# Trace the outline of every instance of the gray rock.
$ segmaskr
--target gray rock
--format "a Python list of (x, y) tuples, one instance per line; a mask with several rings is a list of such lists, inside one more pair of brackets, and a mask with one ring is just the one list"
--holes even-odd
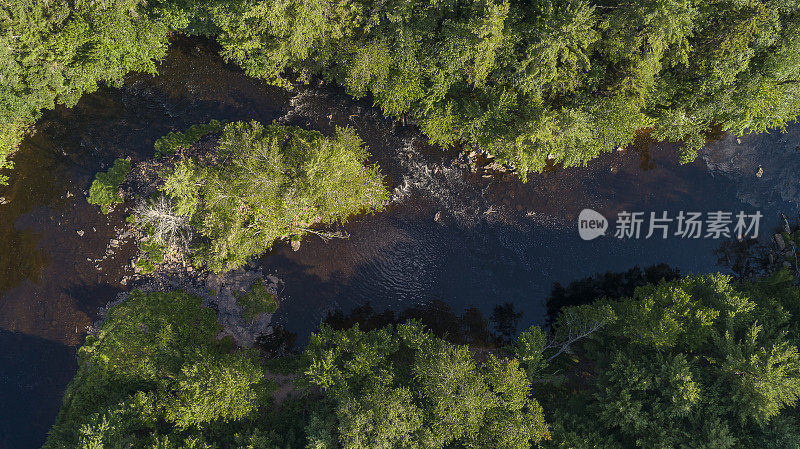
[(783, 251), (786, 247), (785, 242), (781, 234), (774, 234), (773, 238), (777, 246), (779, 251)]

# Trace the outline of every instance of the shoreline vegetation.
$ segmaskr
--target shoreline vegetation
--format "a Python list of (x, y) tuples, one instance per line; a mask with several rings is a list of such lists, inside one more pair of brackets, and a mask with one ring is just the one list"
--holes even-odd
[(174, 33), (209, 37), (220, 43), (222, 56), (250, 75), (287, 88), (317, 76), (340, 85), (354, 97), (370, 96), (386, 115), (416, 123), (431, 142), (446, 148), (456, 144), (491, 154), (523, 177), (553, 164), (581, 165), (603, 153), (630, 144), (637, 131), (647, 129), (656, 140), (682, 141), (682, 160), (692, 160), (708, 134), (729, 131), (738, 134), (780, 129), (796, 118), (800, 109), (800, 4), (783, 0), (732, 1), (668, 0), (633, 2), (586, 0), (524, 2), (460, 0), (448, 2), (356, 2), (207, 0), (202, 2), (117, 0), (97, 2), (41, 2), (26, 0), (0, 4), (0, 26), (4, 31), (0, 48), (0, 167), (11, 167), (8, 157), (44, 110), (60, 103), (69, 107), (100, 84), (119, 85), (130, 71), (155, 73)]
[(201, 299), (191, 294), (135, 291), (108, 311), (107, 317), (79, 351), (80, 370), (66, 391), (63, 406), (44, 448), (317, 448), (461, 447), (466, 448), (567, 448), (740, 447), (793, 448), (800, 440), (797, 400), (800, 396), (799, 326), (800, 294), (788, 269), (758, 280), (738, 282), (725, 275), (688, 276), (637, 287), (632, 295), (616, 299), (601, 298), (587, 304), (562, 308), (548, 331), (534, 325), (507, 342), (453, 343), (447, 330), (434, 334), (413, 318), (366, 327), (322, 325), (301, 353), (271, 359), (263, 350), (238, 348), (230, 338), (220, 338), (214, 311), (201, 306)]

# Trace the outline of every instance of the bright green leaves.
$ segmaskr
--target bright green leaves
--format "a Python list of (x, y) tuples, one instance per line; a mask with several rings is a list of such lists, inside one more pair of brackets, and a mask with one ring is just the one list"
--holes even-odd
[(378, 42), (372, 42), (362, 45), (356, 45), (353, 50), (348, 51), (347, 71), (341, 82), (346, 88), (348, 93), (356, 98), (364, 97), (369, 91), (384, 92), (386, 88), (386, 83), (389, 76), (391, 62), (391, 57), (385, 44)]
[(111, 205), (122, 202), (123, 200), (119, 193), (119, 189), (131, 169), (131, 163), (129, 159), (115, 159), (114, 165), (108, 171), (98, 173), (95, 179), (91, 184), (87, 201), (91, 204), (100, 205), (103, 213), (108, 213)]
[(80, 2), (53, 1), (46, 2), (25, 0), (3, 3), (0, 7), (0, 28), (4, 29), (0, 54), (0, 126), (19, 126), (37, 119), (40, 110), (51, 108), (58, 102), (70, 106), (75, 104), (83, 93), (96, 91), (99, 82), (119, 82), (123, 75), (131, 71), (155, 72), (155, 61), (163, 57), (167, 46), (167, 34), (172, 24), (160, 15), (157, 8), (147, 8), (139, 1)]
[[(548, 0), (525, 3), (479, 0), (375, 4), (368, 2), (337, 1), (324, 4), (325, 18), (320, 15), (321, 2), (272, 1), (252, 5), (250, 15), (273, 14), (268, 21), (260, 19), (257, 31), (242, 31), (242, 38), (228, 42), (241, 28), (222, 34), (226, 53), (233, 54), (253, 48), (251, 54), (232, 57), (253, 75), (283, 82), (284, 72), (295, 71), (303, 78), (311, 71), (338, 82), (357, 98), (370, 93), (388, 115), (399, 116), (409, 113), (433, 143), (448, 147), (458, 140), (495, 154), (501, 161), (517, 167), (523, 179), (528, 171), (542, 171), (548, 164), (581, 165), (607, 151), (630, 144), (636, 131), (652, 127), (654, 137), (687, 143), (680, 153), (683, 161), (692, 160), (714, 124), (738, 133), (784, 126), (800, 112), (800, 88), (784, 81), (796, 79), (796, 65), (796, 6), (764, 0), (746, 3), (687, 0), (653, 0), (634, 2), (575, 0), (557, 2)], [(223, 29), (230, 22), (220, 16)]]
[(510, 7), (508, 0), (501, 2), (487, 2), (476, 5), (479, 13), (472, 16), (469, 27), (475, 36), (476, 42), (472, 47), (475, 53), (472, 63), (472, 69), (468, 81), (477, 88), (484, 86), (490, 74), (495, 69), (498, 50), (509, 40), (505, 35), (506, 23)]
[(546, 366), (543, 352), (548, 341), (548, 336), (539, 326), (531, 326), (528, 330), (521, 332), (513, 347), (513, 352), (520, 364), (528, 374), (531, 379), (538, 371)]
[(191, 160), (188, 160), (177, 163), (170, 173), (164, 175), (164, 183), (161, 187), (162, 191), (173, 200), (175, 212), (180, 215), (193, 216), (197, 211), (200, 201), (200, 193), (201, 189), (205, 184), (205, 170)]
[(339, 425), (339, 441), (343, 448), (449, 447), (455, 444), (467, 447), (528, 448), (531, 443), (548, 437), (540, 406), (529, 398), (530, 383), (516, 361), (492, 356), (484, 363), (477, 362), (467, 347), (454, 345), (431, 335), (414, 322), (408, 322), (395, 329), (390, 327), (365, 333), (355, 327), (348, 330), (335, 331), (325, 326), (312, 337), (305, 354), (310, 367), (306, 374), (308, 383), (321, 388), (330, 400)]
[(184, 365), (177, 376), (171, 397), (166, 400), (166, 419), (183, 428), (219, 421), (227, 422), (240, 420), (252, 414), (261, 406), (262, 394), (261, 382), (265, 376), (254, 358), (242, 353), (224, 354), (220, 355), (198, 351), (196, 359)]
[[(789, 448), (798, 446), (797, 401), (800, 396), (800, 358), (795, 342), (800, 338), (789, 311), (798, 310), (798, 287), (785, 273), (752, 284), (735, 285), (727, 276), (689, 277), (638, 288), (632, 297), (562, 309), (549, 334), (536, 327), (522, 333), (513, 348), (476, 351), (435, 337), (415, 321), (364, 332), (357, 326), (340, 331), (323, 324), (288, 373), (304, 396), (276, 408), (268, 407), (268, 377), (255, 352), (234, 349), (214, 338), (220, 332), (211, 310), (200, 307), (200, 299), (183, 293), (132, 293), (128, 300), (110, 309), (100, 333), (89, 337), (80, 352), (81, 369), (66, 393), (65, 405), (45, 447), (156, 447), (193, 448), (232, 447), (255, 448), (290, 447), (356, 449), (411, 447), (529, 449), (533, 444), (545, 448), (594, 449), (702, 447), (731, 449), (740, 447)], [(284, 431), (286, 423), (301, 432)], [(281, 407), (296, 410), (284, 415)]]
[(735, 405), (735, 411), (743, 423), (753, 422), (763, 426), (780, 413), (785, 407), (795, 405), (800, 397), (800, 358), (797, 347), (784, 342), (770, 344), (760, 337), (761, 326), (753, 324), (740, 341), (735, 341), (729, 333), (725, 335), (719, 349), (723, 351), (725, 358), (720, 363), (720, 369), (731, 386), (731, 400)]
[[(166, 35), (173, 29), (216, 37), (226, 59), (239, 65), (250, 75), (290, 89), (292, 79), (307, 81), (312, 74), (340, 84), (354, 97), (371, 96), (387, 115), (413, 119), (433, 143), (447, 147), (459, 140), (470, 147), (491, 152), (501, 161), (517, 168), (521, 176), (553, 164), (581, 165), (605, 152), (631, 143), (635, 132), (651, 127), (654, 138), (684, 142), (680, 155), (683, 162), (693, 159), (714, 127), (740, 134), (783, 127), (800, 113), (800, 74), (797, 59), (800, 49), (798, 4), (787, 0), (721, 1), (682, 0), (610, 1), (584, 0), (516, 2), (497, 0), (410, 1), (371, 2), (364, 0), (232, 0), (139, 2), (123, 1), (56, 3), (45, 8), (31, 1), (10, 3), (0, 8), (0, 25), (9, 31), (0, 41), (0, 127), (21, 129), (57, 102), (73, 105), (83, 93), (95, 90), (99, 82), (117, 83), (130, 70), (153, 72), (166, 47)], [(14, 132), (13, 139), (0, 139), (0, 155), (9, 154), (22, 136)]]
[[(63, 407), (44, 447), (49, 448), (76, 447), (140, 448), (149, 447), (205, 447), (194, 444), (205, 440), (204, 429), (223, 423), (251, 418), (266, 398), (262, 371), (252, 354), (244, 351), (230, 353), (227, 345), (216, 339), (220, 329), (213, 310), (202, 307), (200, 298), (182, 292), (166, 293), (145, 293), (133, 290), (127, 300), (110, 308), (99, 333), (89, 336), (79, 352), (80, 370), (67, 390)], [(166, 441), (176, 443), (184, 441), (187, 446), (158, 446)], [(219, 439), (219, 428), (206, 434)]]
[(182, 162), (163, 175), (164, 183), (162, 189), (173, 201), (177, 212), (191, 217), (192, 227), (206, 239), (196, 254), (196, 259), (216, 271), (230, 270), (267, 251), (278, 238), (297, 238), (311, 231), (326, 238), (334, 235), (312, 229), (314, 225), (342, 222), (353, 214), (381, 210), (388, 196), (378, 166), (364, 166), (368, 153), (361, 139), (350, 128), (339, 128), (334, 138), (326, 138), (317, 132), (275, 125), (263, 126), (255, 122), (237, 122), (226, 126), (219, 142), (216, 157), (225, 162), (204, 168), (191, 161)]
[(538, 19), (530, 23), (529, 27), (520, 27), (520, 31), (532, 43), (520, 59), (517, 67), (509, 67), (518, 71), (508, 82), (514, 82), (519, 90), (541, 101), (546, 94), (550, 96), (573, 92), (585, 83), (587, 74), (591, 68), (590, 49), (600, 36), (596, 28), (597, 17), (594, 6), (587, 2), (575, 1), (566, 2), (554, 1), (541, 1), (536, 4)]
[(6, 184), (8, 180), (7, 176), (3, 174), (1, 170), (13, 168), (13, 162), (8, 159), (9, 155), (15, 151), (24, 134), (24, 127), (20, 127), (15, 125), (6, 125), (0, 124), (0, 187), (1, 186)]
[(693, 293), (691, 277), (679, 282), (642, 287), (636, 290), (633, 298), (622, 300), (615, 308), (619, 316), (617, 325), (610, 332), (624, 336), (632, 342), (657, 349), (671, 348), (677, 345), (686, 345), (693, 348), (698, 348), (706, 345), (712, 333), (712, 327), (720, 312), (714, 308), (702, 304)]
[(225, 123), (217, 120), (211, 120), (209, 123), (192, 125), (186, 130), (182, 132), (172, 132), (158, 139), (154, 144), (155, 153), (157, 157), (166, 155), (173, 154), (177, 151), (190, 147), (203, 137), (212, 133), (220, 133), (224, 129)]

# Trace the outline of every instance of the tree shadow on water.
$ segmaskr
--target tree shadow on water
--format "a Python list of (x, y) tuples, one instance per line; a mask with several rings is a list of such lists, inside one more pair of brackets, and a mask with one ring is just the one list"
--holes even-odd
[(0, 449), (35, 449), (42, 445), (61, 405), (61, 400), (64, 390), (76, 371), (77, 367), (74, 348), (37, 337), (0, 330), (0, 395), (3, 405), (0, 409)]

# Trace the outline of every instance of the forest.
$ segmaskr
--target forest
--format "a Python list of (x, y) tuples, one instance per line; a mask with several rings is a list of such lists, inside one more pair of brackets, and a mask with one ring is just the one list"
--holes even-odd
[(490, 153), (525, 177), (550, 165), (579, 166), (605, 152), (630, 144), (637, 133), (650, 133), (655, 139), (679, 141), (684, 162), (694, 158), (708, 136), (724, 130), (739, 134), (783, 128), (800, 109), (800, 6), (794, 0), (652, 0), (632, 2), (613, 0), (466, 0), (430, 1), (308, 0), (152, 0), (52, 1), (22, 0), (0, 4), (0, 167), (12, 165), (9, 156), (43, 111), (60, 104), (73, 106), (84, 93), (95, 91), (101, 85), (117, 86), (129, 71), (155, 72), (173, 33), (207, 36), (219, 42), (221, 54), (248, 74), (291, 89), (316, 77), (338, 84), (354, 97), (369, 96), (387, 115), (416, 124), (432, 142), (443, 147), (464, 147)]
[[(450, 341), (467, 330), (434, 334), (418, 319), (351, 327), (324, 323), (301, 353), (274, 358), (260, 350), (237, 348), (229, 338), (219, 340), (214, 310), (200, 306), (200, 299), (189, 294), (133, 291), (125, 302), (111, 308), (99, 332), (89, 337), (79, 352), (80, 370), (66, 391), (63, 406), (44, 448), (231, 448), (254, 449), (303, 448), (605, 448), (799, 448), (800, 344), (800, 295), (788, 270), (753, 282), (738, 282), (727, 276), (687, 276), (638, 287), (631, 296), (607, 297), (559, 310), (549, 331), (533, 325), (506, 344), (478, 340)], [(439, 319), (427, 315), (436, 328)]]

